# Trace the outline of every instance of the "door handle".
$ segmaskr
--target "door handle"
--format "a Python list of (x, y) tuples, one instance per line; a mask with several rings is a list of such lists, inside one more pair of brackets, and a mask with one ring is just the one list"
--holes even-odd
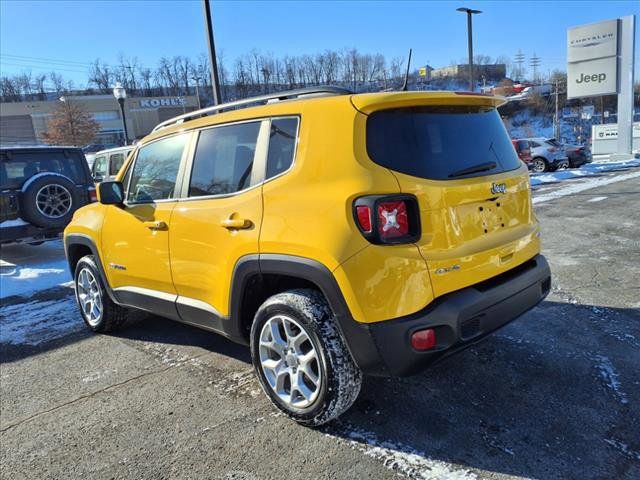
[(146, 221), (142, 223), (149, 229), (154, 231), (163, 230), (167, 230), (168, 227), (165, 221)]
[(252, 228), (253, 224), (250, 220), (241, 218), (229, 218), (222, 221), (221, 224), (224, 228), (231, 229), (247, 229)]

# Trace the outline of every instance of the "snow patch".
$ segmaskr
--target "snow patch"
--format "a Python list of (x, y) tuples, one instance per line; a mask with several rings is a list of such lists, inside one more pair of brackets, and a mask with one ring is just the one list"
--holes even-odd
[(19, 218), (12, 220), (6, 220), (2, 222), (0, 222), (0, 228), (4, 228), (20, 226), (29, 225), (29, 223)]
[(598, 175), (609, 172), (630, 169), (628, 168), (640, 167), (640, 160), (635, 159), (631, 160), (614, 162), (595, 162), (583, 165), (578, 169), (561, 170), (554, 172), (550, 172), (538, 174), (530, 173), (530, 182), (532, 186), (560, 182), (566, 180), (591, 176)]
[(640, 171), (634, 172), (607, 178), (597, 178), (589, 179), (584, 182), (573, 184), (546, 194), (533, 197), (533, 204), (538, 204), (559, 198), (564, 196), (571, 195), (587, 190), (631, 179), (640, 177)]
[(604, 441), (611, 446), (628, 457), (632, 459), (640, 460), (640, 453), (633, 450), (625, 443), (614, 439), (605, 439)]
[(71, 281), (68, 264), (65, 258), (61, 241), (53, 241), (39, 246), (15, 245), (6, 246), (2, 248), (2, 258), (0, 272), (0, 299), (15, 295), (28, 296), (33, 293), (55, 287), (65, 283)]
[(0, 312), (0, 343), (19, 345), (38, 345), (67, 335), (85, 328), (73, 296), (69, 296), (61, 300), (35, 301), (1, 307)]
[(604, 381), (606, 387), (612, 391), (622, 404), (628, 404), (627, 394), (622, 391), (618, 373), (617, 373), (608, 357), (601, 355), (595, 357), (600, 375)]
[(476, 480), (477, 476), (468, 470), (453, 470), (450, 464), (428, 458), (425, 453), (403, 443), (379, 439), (374, 433), (355, 428), (349, 427), (339, 436), (326, 432), (327, 436), (341, 442), (347, 443), (351, 448), (379, 461), (387, 468), (405, 477), (421, 480)]
[(599, 196), (597, 197), (592, 198), (589, 200), (587, 200), (587, 202), (592, 203), (599, 202), (608, 198), (607, 196)]

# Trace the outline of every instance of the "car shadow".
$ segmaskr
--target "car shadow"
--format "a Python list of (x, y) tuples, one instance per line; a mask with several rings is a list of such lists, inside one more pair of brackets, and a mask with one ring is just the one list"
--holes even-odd
[(637, 372), (640, 361), (640, 313), (638, 309), (614, 309), (547, 301), (504, 329), (420, 375), (406, 378), (366, 378), (358, 400), (349, 412), (323, 430), (410, 476), (412, 472), (437, 468), (466, 470), (483, 476), (490, 472), (529, 478), (593, 479), (606, 478), (640, 478), (640, 389)]

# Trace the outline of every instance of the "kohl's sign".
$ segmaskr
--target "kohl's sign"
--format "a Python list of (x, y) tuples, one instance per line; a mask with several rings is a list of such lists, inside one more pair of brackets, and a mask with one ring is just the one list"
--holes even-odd
[(175, 97), (173, 98), (157, 98), (139, 99), (139, 108), (157, 108), (166, 106), (171, 107), (176, 106), (181, 107), (186, 105), (186, 102), (184, 98)]
[(610, 20), (599, 23), (571, 28), (567, 32), (567, 98), (576, 98), (614, 94), (618, 93), (618, 20)]

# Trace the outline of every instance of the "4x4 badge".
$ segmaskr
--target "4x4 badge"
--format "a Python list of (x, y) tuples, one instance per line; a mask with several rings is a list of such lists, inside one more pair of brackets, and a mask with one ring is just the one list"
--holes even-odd
[(496, 183), (492, 183), (491, 189), (491, 193), (493, 194), (502, 193), (502, 194), (506, 193), (506, 184), (502, 183), (498, 184)]

